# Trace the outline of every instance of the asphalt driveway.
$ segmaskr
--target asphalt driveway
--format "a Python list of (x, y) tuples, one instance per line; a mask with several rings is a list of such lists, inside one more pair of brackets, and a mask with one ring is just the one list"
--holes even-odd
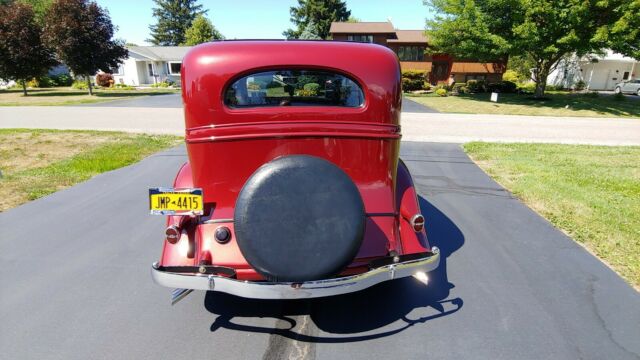
[(151, 283), (149, 265), (160, 256), (164, 218), (147, 215), (147, 187), (170, 184), (180, 164), (186, 160), (183, 147), (152, 156), (137, 164), (98, 176), (84, 183), (0, 214), (0, 324), (0, 348), (4, 359), (205, 359), (363, 359), (380, 358), (413, 359), (435, 358), (440, 359), (637, 359), (640, 355), (640, 295), (611, 270), (500, 187), (471, 162), (457, 144), (402, 143), (401, 152), (416, 181), (431, 243), (441, 247), (443, 260), (427, 288), (410, 279), (389, 282), (355, 294), (325, 299), (294, 301), (254, 301), (213, 293), (195, 292), (174, 307), (169, 306), (169, 290)]

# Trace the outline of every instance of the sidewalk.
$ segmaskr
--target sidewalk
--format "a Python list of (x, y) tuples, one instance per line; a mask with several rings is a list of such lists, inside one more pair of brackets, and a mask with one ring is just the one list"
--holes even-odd
[[(465, 143), (469, 141), (530, 142), (606, 145), (640, 145), (640, 119), (606, 118), (580, 118), (504, 115), (417, 113), (404, 112), (402, 116), (402, 126), (403, 140), (410, 141)], [(105, 130), (184, 135), (183, 111), (179, 108), (57, 107), (50, 107), (0, 107), (0, 128), (40, 128), (63, 129)]]

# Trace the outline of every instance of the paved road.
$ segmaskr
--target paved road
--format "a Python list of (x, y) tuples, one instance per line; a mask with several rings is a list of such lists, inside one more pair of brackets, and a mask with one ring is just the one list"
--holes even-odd
[(473, 164), (455, 144), (404, 143), (401, 151), (416, 180), (431, 241), (442, 249), (443, 261), (427, 289), (409, 279), (383, 284), (356, 294), (309, 301), (254, 301), (211, 293), (194, 293), (172, 308), (169, 304), (169, 290), (152, 284), (148, 266), (160, 256), (163, 219), (147, 215), (146, 188), (152, 185), (169, 185), (178, 166), (186, 159), (182, 148), (151, 156), (138, 164), (101, 175), (82, 184), (0, 214), (0, 351), (5, 359), (274, 359), (278, 358), (339, 359), (464, 359), (638, 359), (640, 352), (640, 295), (608, 268), (505, 191)]
[[(535, 116), (423, 113), (404, 111), (402, 117), (403, 139), (408, 141), (427, 142), (460, 143), (471, 141), (527, 142), (608, 145), (640, 145), (640, 119), (608, 118), (566, 118)], [(0, 107), (0, 128), (38, 128), (111, 130), (184, 135), (183, 112), (181, 108), (127, 107), (112, 107), (107, 110), (101, 107)]]
[(183, 108), (182, 100), (180, 94), (171, 94), (167, 95), (158, 95), (138, 97), (131, 99), (117, 100), (92, 104), (80, 104), (74, 106), (87, 107), (121, 107), (144, 108)]

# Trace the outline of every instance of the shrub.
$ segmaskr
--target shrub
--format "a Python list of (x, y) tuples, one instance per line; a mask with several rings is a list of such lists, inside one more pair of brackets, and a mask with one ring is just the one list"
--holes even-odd
[(320, 85), (317, 83), (308, 83), (304, 85), (303, 88), (305, 90), (313, 91), (317, 93), (320, 89)]
[(404, 91), (410, 91), (421, 90), (423, 87), (424, 81), (419, 79), (402, 78), (402, 87)]
[(442, 88), (438, 89), (435, 92), (438, 96), (445, 97), (447, 96), (448, 92), (446, 89)]
[(26, 82), (26, 87), (29, 88), (35, 88), (39, 87), (39, 83), (37, 79), (35, 78), (32, 79)]
[(114, 87), (108, 89), (126, 90), (135, 90), (135, 87), (133, 86), (127, 85), (122, 83), (118, 83), (114, 85)]
[(88, 88), (86, 81), (78, 80), (77, 80), (73, 82), (71, 86), (73, 89), (82, 90), (87, 90)]
[(159, 82), (151, 85), (152, 88), (168, 88), (172, 84), (165, 80), (166, 81)]
[(463, 94), (468, 93), (468, 88), (467, 88), (465, 83), (458, 83), (454, 84), (452, 89), (450, 90), (454, 93)]
[(516, 92), (517, 88), (517, 87), (516, 83), (509, 81), (500, 81), (502, 82), (494, 83), (487, 85), (487, 90), (491, 92), (508, 93), (512, 93)]
[(402, 86), (404, 91), (427, 90), (431, 87), (426, 80), (426, 72), (417, 70), (403, 70), (402, 73)]
[(402, 71), (402, 77), (405, 78), (417, 80), (424, 80), (426, 76), (426, 72), (425, 71), (415, 70), (406, 70)]
[(535, 83), (531, 82), (526, 82), (528, 83), (520, 83), (517, 85), (519, 90), (526, 93), (533, 93), (535, 90)]
[(95, 76), (97, 86), (98, 85), (102, 87), (110, 87), (114, 84), (113, 76), (112, 74), (104, 73), (100, 73)]
[(266, 85), (266, 89), (270, 89), (283, 87), (283, 85), (275, 81), (271, 81)]
[(467, 87), (471, 93), (478, 93), (485, 92), (486, 90), (486, 84), (484, 80), (468, 80), (466, 84)]
[(582, 79), (575, 84), (574, 89), (577, 91), (581, 91), (585, 89), (586, 88), (586, 84)]
[(62, 73), (64, 74), (55, 75), (51, 77), (54, 82), (55, 82), (55, 86), (71, 86), (73, 82), (73, 79), (68, 75), (70, 74), (66, 74)]
[(515, 83), (520, 81), (523, 77), (523, 76), (516, 71), (514, 70), (508, 70), (504, 72), (503, 76), (503, 80), (506, 81), (514, 82)]
[(589, 92), (585, 94), (588, 97), (593, 98), (597, 98), (599, 97), (599, 93), (595, 91), (589, 91)]
[(57, 86), (57, 84), (55, 81), (55, 80), (48, 76), (42, 76), (38, 79), (39, 87), (43, 88), (47, 88)]

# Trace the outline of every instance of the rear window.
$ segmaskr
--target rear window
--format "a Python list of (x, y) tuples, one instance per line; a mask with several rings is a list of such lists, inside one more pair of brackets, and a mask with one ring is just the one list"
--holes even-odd
[(328, 106), (357, 107), (362, 106), (364, 99), (363, 91), (357, 83), (344, 75), (326, 71), (304, 70), (277, 70), (251, 74), (234, 81), (226, 90), (224, 96), (225, 104), (232, 107), (291, 106)]

